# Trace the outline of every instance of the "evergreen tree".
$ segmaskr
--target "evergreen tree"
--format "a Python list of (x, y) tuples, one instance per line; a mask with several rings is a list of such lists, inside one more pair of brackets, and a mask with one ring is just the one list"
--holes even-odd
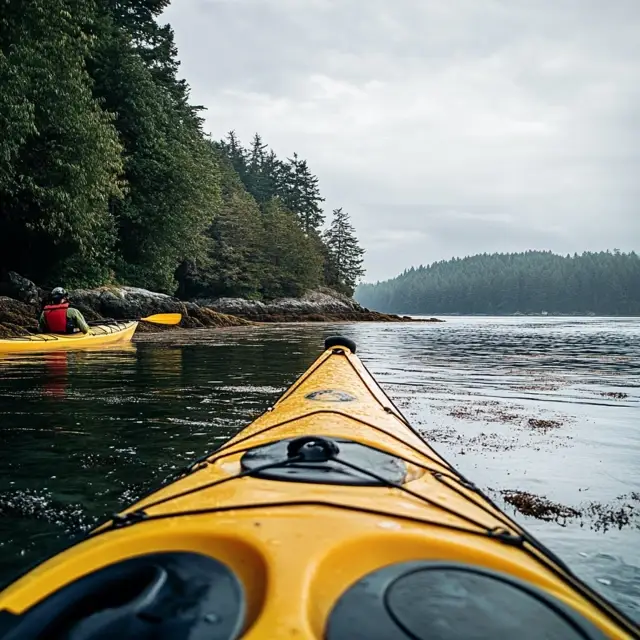
[(355, 230), (350, 221), (350, 215), (341, 208), (333, 210), (333, 217), (330, 227), (324, 234), (324, 241), (327, 248), (325, 264), (325, 280), (326, 284), (351, 296), (359, 279), (366, 271), (362, 268), (364, 251), (360, 247), (355, 234)]
[(232, 165), (247, 189), (249, 188), (248, 152), (243, 147), (239, 141), (233, 130), (228, 132), (226, 138), (219, 143), (221, 148), (229, 159)]
[(306, 161), (299, 159), (295, 152), (292, 158), (288, 158), (283, 173), (283, 183), (281, 189), (283, 204), (291, 211), (296, 214), (305, 233), (309, 234), (313, 231), (318, 231), (325, 220), (320, 204), (324, 200), (319, 191), (318, 178), (311, 174)]
[(264, 160), (262, 173), (263, 177), (264, 197), (258, 199), (261, 205), (275, 197), (279, 197), (282, 201), (284, 190), (284, 177), (285, 173), (282, 162), (278, 159), (274, 151), (270, 150)]

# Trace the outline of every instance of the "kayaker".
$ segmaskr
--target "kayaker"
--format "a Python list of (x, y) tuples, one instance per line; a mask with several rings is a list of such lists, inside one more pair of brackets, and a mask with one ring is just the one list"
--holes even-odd
[(50, 333), (65, 334), (74, 333), (80, 331), (86, 334), (90, 331), (90, 328), (80, 311), (74, 308), (70, 307), (69, 299), (67, 291), (61, 287), (55, 287), (51, 293), (52, 303), (45, 305), (39, 319), (39, 331), (42, 333)]

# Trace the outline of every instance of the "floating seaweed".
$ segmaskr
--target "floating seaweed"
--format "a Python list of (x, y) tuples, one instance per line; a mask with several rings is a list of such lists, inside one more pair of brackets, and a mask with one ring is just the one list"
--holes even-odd
[[(640, 492), (632, 492), (627, 495), (618, 496), (615, 500), (608, 504), (594, 501), (576, 507), (554, 502), (543, 496), (520, 490), (500, 490), (498, 492), (506, 502), (521, 514), (545, 521), (551, 521), (566, 527), (568, 521), (580, 520), (580, 526), (584, 526), (587, 521), (592, 529), (604, 532), (612, 528), (621, 529), (630, 525), (640, 529)], [(490, 494), (497, 492), (489, 489)]]
[(514, 490), (502, 490), (500, 492), (504, 500), (524, 515), (531, 516), (541, 520), (558, 522), (563, 521), (581, 516), (581, 512), (577, 509), (554, 502), (545, 497), (536, 495), (530, 492)]
[(541, 419), (533, 418), (529, 418), (526, 423), (528, 427), (541, 431), (545, 433), (552, 429), (554, 429), (562, 426), (562, 423), (557, 420)]

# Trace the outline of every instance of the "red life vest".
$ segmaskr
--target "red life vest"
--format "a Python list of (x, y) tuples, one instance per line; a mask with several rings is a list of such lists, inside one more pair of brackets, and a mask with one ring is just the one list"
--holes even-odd
[(68, 332), (67, 323), (67, 310), (69, 306), (69, 303), (58, 304), (46, 305), (43, 310), (44, 312), (44, 318), (49, 332), (54, 333), (65, 334)]

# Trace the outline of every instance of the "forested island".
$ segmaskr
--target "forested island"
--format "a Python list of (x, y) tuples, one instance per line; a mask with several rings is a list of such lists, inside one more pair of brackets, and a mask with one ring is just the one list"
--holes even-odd
[(625, 253), (615, 250), (561, 256), (548, 251), (534, 251), (486, 254), (435, 262), (427, 266), (412, 267), (395, 278), (382, 282), (361, 284), (357, 288), (354, 298), (361, 304), (387, 313), (424, 314), (505, 314), (640, 315), (640, 258), (635, 252)]
[(285, 296), (296, 297), (324, 285), (350, 296), (362, 273), (362, 252), (347, 212), (338, 206), (326, 217), (318, 179), (296, 153), (282, 160), (256, 135), (246, 148), (232, 131), (218, 141), (203, 132), (202, 107), (190, 103), (188, 83), (177, 75), (179, 63), (172, 28), (157, 21), (170, 0), (125, 0), (117, 3), (94, 0), (32, 0), (4, 3), (0, 23), (0, 263), (2, 273), (15, 272), (43, 287), (89, 288), (104, 285), (130, 285), (183, 298), (228, 296), (267, 300)]

